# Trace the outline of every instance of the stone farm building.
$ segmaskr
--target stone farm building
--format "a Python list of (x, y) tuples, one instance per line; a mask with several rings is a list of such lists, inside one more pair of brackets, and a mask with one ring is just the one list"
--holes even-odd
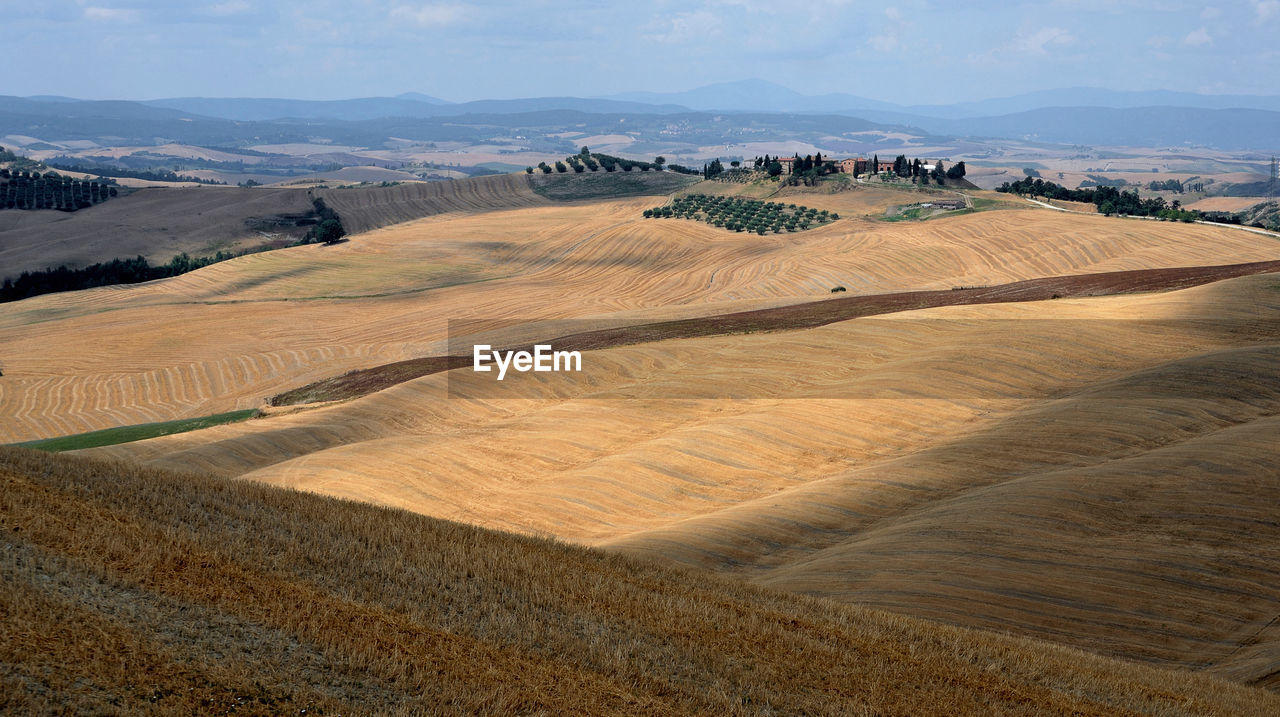
[[(872, 159), (863, 157), (857, 157), (840, 160), (837, 164), (841, 172), (851, 174), (864, 174), (872, 171), (871, 169)], [(893, 162), (880, 161), (876, 172), (891, 171), (893, 167)]]
[[(841, 172), (854, 175), (867, 173), (873, 171), (871, 167), (872, 159), (864, 157), (856, 157), (839, 160), (835, 163)], [(796, 157), (778, 157), (777, 160), (782, 168), (782, 174), (787, 175), (792, 173)], [(886, 172), (893, 171), (893, 161), (880, 161), (874, 172)], [(927, 168), (931, 169), (932, 165)]]

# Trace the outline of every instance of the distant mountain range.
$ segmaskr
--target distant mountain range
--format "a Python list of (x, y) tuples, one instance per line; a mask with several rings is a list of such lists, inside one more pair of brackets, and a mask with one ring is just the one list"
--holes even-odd
[[(984, 137), (1085, 145), (1194, 146), (1271, 151), (1280, 150), (1280, 96), (1205, 95), (1165, 90), (1120, 91), (1091, 88), (1069, 88), (945, 105), (900, 105), (842, 93), (805, 95), (778, 84), (747, 79), (673, 93), (634, 92), (596, 98), (550, 97), (452, 102), (420, 93), (339, 100), (304, 100), (265, 98), (173, 98), (139, 101), (86, 101), (63, 97), (0, 97), (0, 136), (52, 138), (49, 131), (67, 139), (113, 136), (137, 138), (158, 137), (181, 139), (189, 133), (206, 142), (305, 136), (317, 123), (330, 127), (329, 135), (367, 141), (393, 129), (402, 133), (385, 136), (432, 136), (456, 133), (448, 119), (467, 117), (473, 126), (484, 120), (509, 129), (535, 120), (543, 126), (560, 122), (570, 127), (582, 124), (579, 114), (593, 118), (585, 124), (602, 127), (630, 116), (681, 117), (696, 124), (711, 123), (706, 112), (732, 116), (769, 114), (805, 117), (856, 118), (877, 127), (904, 127), (940, 137)], [(242, 123), (266, 123), (260, 128)]]
[(568, 97), (553, 97), (500, 100), (484, 100), (461, 103), (453, 103), (418, 93), (407, 93), (390, 98), (379, 97), (321, 101), (259, 98), (175, 98), (144, 101), (140, 103), (152, 107), (178, 110), (208, 117), (241, 121), (261, 121), (285, 119), (316, 119), (346, 121), (359, 121), (395, 117), (442, 117), (475, 114), (511, 114), (552, 110), (565, 110), (599, 113), (628, 113), (665, 114), (691, 111), (687, 107), (625, 101)]
[(769, 107), (772, 111), (839, 114), (857, 113), (866, 119), (877, 119), (872, 115), (887, 113), (897, 116), (909, 116), (916, 124), (920, 118), (958, 119), (997, 116), (1053, 107), (1093, 107), (1121, 109), (1159, 106), (1204, 109), (1228, 109), (1241, 108), (1280, 111), (1280, 96), (1209, 95), (1165, 90), (1121, 91), (1096, 88), (1072, 88), (1038, 91), (1014, 96), (944, 105), (900, 105), (843, 93), (804, 95), (784, 86), (760, 80), (745, 80), (709, 85), (688, 91), (671, 93), (635, 92), (612, 95), (604, 98), (652, 104), (674, 104), (697, 110), (742, 110), (761, 111)]

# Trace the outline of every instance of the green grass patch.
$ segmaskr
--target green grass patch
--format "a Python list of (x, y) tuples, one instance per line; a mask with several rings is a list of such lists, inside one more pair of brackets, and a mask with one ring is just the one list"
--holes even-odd
[(888, 222), (909, 221), (920, 220), (926, 211), (923, 207), (916, 206), (907, 208), (893, 215), (883, 217), (882, 221)]
[(125, 426), (72, 435), (14, 444), (49, 452), (60, 452), (114, 445), (195, 430), (242, 421), (258, 415), (258, 409), (245, 409), (196, 418)]

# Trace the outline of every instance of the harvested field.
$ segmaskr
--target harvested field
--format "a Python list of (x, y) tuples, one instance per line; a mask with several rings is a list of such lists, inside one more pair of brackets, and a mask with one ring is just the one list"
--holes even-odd
[(307, 193), (292, 190), (202, 186), (193, 188), (145, 188), (88, 209), (67, 213), (56, 211), (0, 211), (0, 266), (5, 277), (65, 264), (73, 268), (114, 259), (143, 255), (154, 263), (164, 263), (180, 252), (201, 256), (264, 243), (268, 239), (247, 226), (252, 219), (304, 214), (312, 208)]
[(725, 573), (781, 588), (974, 626), (1034, 635), (1107, 654), (1222, 673), (1243, 682), (1269, 684), (1276, 637), (1261, 631), (1280, 599), (1269, 574), (1280, 561), (1275, 515), (1273, 424), (1280, 413), (1280, 280), (1272, 273), (1166, 293), (934, 308), (792, 331), (676, 340), (593, 351), (593, 370), (569, 397), (542, 384), (504, 400), (447, 400), (446, 374), (418, 379), (357, 400), (271, 419), (94, 451), (158, 465), (192, 467), (524, 533), (550, 535)]
[(528, 176), (534, 191), (541, 196), (558, 201), (596, 200), (623, 197), (653, 195), (665, 195), (701, 181), (696, 177), (668, 172), (616, 171), (612, 173), (599, 170), (593, 173), (535, 174)]
[[(551, 342), (558, 350), (586, 351), (665, 340), (810, 328), (861, 317), (945, 306), (1016, 302), (1180, 289), (1230, 278), (1280, 271), (1280, 260), (1214, 267), (1192, 267), (1144, 270), (1034, 279), (995, 287), (970, 288), (956, 287), (949, 291), (906, 292), (851, 297), (751, 311), (637, 325), (559, 336), (545, 336), (542, 340)], [(409, 360), (344, 374), (277, 395), (270, 402), (277, 406), (319, 401), (344, 400), (372, 393), (415, 378), (472, 364), (472, 355), (444, 355)], [(503, 349), (533, 351), (531, 344)]]
[[(1166, 689), (1223, 684), (1195, 672), (1274, 687), (1280, 549), (1274, 440), (1280, 408), (1280, 273), (1275, 238), (1210, 226), (1116, 220), (1035, 209), (981, 212), (908, 225), (845, 219), (797, 235), (743, 236), (688, 222), (644, 222), (652, 197), (554, 204), (533, 192), (495, 194), (530, 206), (453, 211), (465, 197), (442, 198), (436, 215), (361, 234), (339, 247), (302, 247), (237, 259), (166, 281), (26, 299), (0, 315), (0, 431), (18, 440), (259, 407), (266, 397), (355, 369), (402, 362), (344, 401), (282, 411), (251, 421), (84, 451), (93, 457), (120, 458), (155, 485), (205, 485), (223, 505), (242, 490), (249, 504), (280, 506), (256, 482), (397, 508), (480, 526), (605, 548), (625, 575), (641, 575), (631, 557), (669, 562), (758, 587), (822, 597), (821, 603), (740, 586), (733, 589), (787, 601), (786, 621), (802, 603), (844, 615), (853, 602), (970, 627), (994, 628), (1181, 670)], [(666, 677), (662, 664), (702, 664), (703, 657), (635, 662), (653, 641), (583, 647), (548, 627), (582, 604), (557, 598), (499, 614), (409, 582), (402, 592), (469, 627), (417, 621), (406, 601), (353, 593), (348, 575), (339, 595), (379, 618), (404, 640), (405, 661), (358, 663), (423, 695), (460, 688), (459, 709), (573, 709), (568, 696), (631, 685), (626, 704), (653, 711), (720, 711), (719, 694), (742, 706), (739, 683), (718, 668)], [(279, 594), (340, 609), (310, 562), (302, 595), (289, 555), (323, 555), (320, 543), (365, 540), (349, 534), (294, 544), (234, 512), (238, 542), (220, 554), (217, 520), (192, 521), (185, 511), (217, 515), (190, 492), (166, 499), (81, 464), (65, 479), (54, 468), (10, 469), (5, 516), (24, 514), (23, 546), (67, 560), (111, 554), (47, 516), (75, 509), (117, 511), (106, 524), (182, 538), (212, 565), (274, 586), (246, 602), (161, 579), (142, 562), (111, 561), (108, 572), (188, 609), (208, 610), (215, 623), (283, 631), (280, 643), (330, 645), (314, 665), (344, 653), (327, 623), (286, 622)], [(457, 319), (502, 347), (569, 335), (588, 351), (584, 375), (511, 380), (507, 391), (450, 398), (461, 371), (424, 373), (414, 359), (447, 356), (447, 327)], [(491, 663), (573, 677), (531, 703), (443, 672), (404, 673), (444, 648), (424, 628), (466, 638)], [(837, 700), (811, 679), (867, 666), (778, 671), (768, 639), (743, 634), (760, 688), (751, 703), (792, 713)], [(38, 615), (68, 614), (65, 600), (24, 556), (15, 584), (54, 609), (22, 612), (36, 634), (57, 629)], [(470, 585), (420, 568), (379, 538), (357, 543), (401, 562), (383, 567), (346, 552), (335, 564), (368, 565), (385, 587), (386, 575), (421, 575), (433, 585)], [(553, 575), (598, 555), (560, 546), (559, 558), (525, 570), (504, 562), (494, 574)], [(121, 645), (157, 641), (108, 602), (76, 618), (117, 620)], [(302, 676), (297, 699), (375, 700), (362, 686), (320, 685)], [(875, 702), (890, 711), (999, 711), (998, 705)], [(285, 686), (299, 673), (257, 659), (245, 672)], [(878, 647), (849, 638), (834, 653), (888, 665)], [(1053, 690), (1094, 700), (1097, 690), (1075, 682), (1028, 698), (1057, 710)], [(298, 531), (348, 531), (353, 525), (311, 513)], [(242, 483), (166, 478), (150, 469), (199, 470)], [(1199, 712), (1265, 706), (1248, 700), (1223, 707), (1146, 693)], [(693, 634), (692, 617), (652, 626), (652, 635)], [(608, 682), (621, 663), (657, 682)], [(1232, 686), (1194, 695), (1266, 695)], [(482, 583), (489, 595), (516, 595), (508, 583)], [(566, 628), (564, 634), (616, 634), (611, 627)], [(91, 474), (120, 495), (75, 483)], [(613, 574), (584, 579), (615, 588), (626, 581)], [(211, 668), (190, 655), (161, 664)], [(800, 692), (764, 687), (767, 672)], [(344, 505), (358, 515), (413, 517)], [(331, 505), (316, 497), (289, 495), (301, 505)], [(628, 602), (629, 631), (645, 611)], [(1089, 675), (1130, 676), (1112, 664)], [(203, 684), (239, 685), (223, 672)], [(1131, 704), (1108, 696), (1103, 712)], [(991, 675), (1023, 674), (1000, 662)], [(850, 294), (824, 301), (837, 283)], [(707, 624), (738, 624), (716, 612)], [(464, 649), (449, 664), (471, 665)], [(952, 695), (963, 678), (947, 672)], [(53, 500), (64, 493), (93, 505)], [(413, 521), (417, 537), (435, 529)]]
[(1, 705), (13, 712), (334, 713), (774, 714), (867, 712), (977, 714), (1035, 709), (1039, 714), (1274, 712), (1280, 703), (1274, 695), (1212, 678), (1114, 661), (1036, 641), (961, 629), (752, 587), (537, 539), (506, 535), (413, 515), (241, 483), (5, 449), (0, 451), (0, 571), (7, 589), (0, 593)]
[(640, 216), (653, 199), (637, 199), (473, 213), (449, 213), (366, 233), (338, 247), (307, 246), (244, 257), (171, 279), (147, 284), (43, 296), (8, 305), (0, 320), (0, 355), (5, 359), (0, 409), (0, 441), (32, 440), (117, 426), (189, 418), (258, 407), (272, 395), (359, 368), (442, 354), (448, 319), (478, 318), (528, 322), (592, 318), (621, 323), (691, 317), (803, 302), (828, 296), (831, 286), (844, 285), (855, 295), (993, 285), (1044, 276), (1275, 259), (1279, 250), (1273, 238), (1208, 226), (1110, 220), (1038, 210), (985, 212), (922, 224), (879, 225), (843, 219), (797, 236), (744, 236), (689, 222), (654, 223)]
[(1243, 211), (1270, 200), (1265, 197), (1208, 197), (1187, 205), (1186, 208), (1208, 212), (1234, 212)]
[(390, 187), (356, 187), (349, 189), (320, 190), (316, 193), (339, 213), (348, 232), (354, 234), (438, 214), (454, 212), (481, 212), (547, 204), (544, 200), (531, 191), (528, 179), (521, 175), (499, 175), (443, 182), (408, 183)]
[[(311, 194), (304, 188), (259, 187), (251, 188), (202, 186), (187, 188), (148, 188), (72, 214), (56, 211), (0, 211), (0, 278), (65, 264), (73, 268), (114, 259), (143, 255), (154, 263), (165, 263), (181, 251), (197, 256), (263, 244), (273, 238), (302, 236), (307, 227), (294, 227), (293, 218), (312, 211)], [(404, 184), (392, 187), (361, 187), (315, 191), (340, 213), (348, 232), (355, 233), (445, 212), (475, 212), (543, 204), (547, 201), (532, 193), (524, 176), (502, 175), (449, 182)]]

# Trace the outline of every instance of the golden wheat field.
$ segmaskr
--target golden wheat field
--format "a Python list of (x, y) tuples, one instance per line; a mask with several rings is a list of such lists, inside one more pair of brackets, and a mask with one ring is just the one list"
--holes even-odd
[[(1280, 414), (1280, 275), (1266, 273), (1169, 292), (935, 308), (843, 321), (815, 328), (661, 341), (586, 351), (582, 376), (515, 377), (501, 393), (451, 396), (461, 370), (423, 376), (350, 401), (276, 409), (245, 422), (82, 452), (148, 471), (191, 471), (378, 505), (510, 533), (554, 538), (648, 564), (672, 564), (746, 589), (819, 598), (813, 605), (857, 604), (969, 628), (1008, 632), (1119, 658), (1210, 674), (1247, 685), (1280, 688), (1280, 531), (1276, 440)], [(812, 231), (766, 236), (730, 232), (692, 221), (641, 219), (664, 196), (555, 204), (530, 194), (529, 206), (494, 209), (490, 198), (441, 207), (434, 216), (366, 232), (337, 247), (307, 246), (244, 257), (161, 282), (35, 297), (0, 312), (0, 440), (11, 442), (259, 406), (276, 393), (349, 370), (447, 352), (450, 321), (475, 320), (474, 338), (512, 346), (581, 329), (815, 301), (839, 284), (855, 294), (995, 285), (1039, 277), (1280, 259), (1280, 239), (1230, 229), (1007, 208), (917, 222), (883, 223), (870, 218), (902, 193), (861, 189), (793, 199), (846, 217)], [(1108, 703), (1102, 712), (1252, 711), (1271, 697), (1246, 690), (1258, 703)], [(870, 702), (850, 710), (914, 711)]]
[(1276, 642), (1266, 634), (1280, 590), (1269, 575), (1278, 558), (1273, 440), (1280, 385), (1280, 279), (1266, 274), (1173, 293), (905, 312), (797, 332), (675, 341), (591, 352), (588, 380), (569, 388), (529, 383), (510, 398), (451, 400), (443, 373), (341, 404), (94, 451), (166, 467), (190, 467), (522, 533), (541, 534), (732, 574), (772, 586), (992, 629), (1012, 629), (1114, 655), (1227, 672), (1244, 681), (1274, 680)]
[(6, 588), (0, 592), (0, 711), (16, 714), (690, 714), (757, 715), (788, 714), (1263, 714), (1276, 711), (1280, 697), (1213, 677), (1113, 660), (1035, 640), (974, 631), (762, 588), (541, 539), (493, 532), (412, 514), (209, 477), (0, 448), (0, 572)]
[[(475, 318), (519, 320), (604, 317), (631, 318), (711, 313), (710, 307), (771, 305), (820, 298), (838, 284), (855, 293), (981, 285), (1035, 277), (1124, 269), (1230, 263), (1276, 258), (1275, 239), (1213, 228), (1058, 216), (1042, 211), (993, 211), (925, 223), (887, 225), (851, 218), (803, 233), (762, 236), (730, 233), (697, 222), (641, 219), (641, 209), (663, 202), (662, 197), (494, 211), (461, 210), (372, 231), (337, 247), (307, 246), (238, 258), (166, 281), (42, 296), (7, 307), (0, 317), (0, 353), (6, 380), (0, 400), (0, 441), (18, 441), (259, 406), (265, 398), (286, 389), (347, 370), (432, 353), (444, 340), (448, 320)], [(841, 194), (823, 197), (837, 211)]]

